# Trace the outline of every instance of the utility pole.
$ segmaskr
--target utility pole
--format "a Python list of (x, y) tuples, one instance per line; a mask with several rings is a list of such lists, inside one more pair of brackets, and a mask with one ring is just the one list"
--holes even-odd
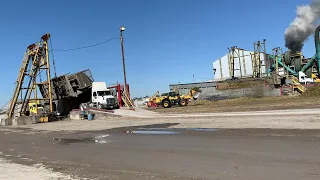
[(126, 73), (125, 62), (124, 51), (123, 36), (123, 31), (125, 31), (125, 27), (123, 26), (121, 26), (120, 29), (120, 41), (122, 53), (122, 63), (123, 67), (124, 79), (124, 90), (126, 95), (129, 96), (128, 90), (127, 87)]

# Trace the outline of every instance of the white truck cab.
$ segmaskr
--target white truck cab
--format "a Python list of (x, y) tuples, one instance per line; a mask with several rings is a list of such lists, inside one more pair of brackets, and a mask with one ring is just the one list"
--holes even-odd
[(112, 95), (111, 90), (107, 88), (107, 86), (105, 82), (93, 82), (92, 84), (92, 88), (91, 97), (92, 105), (100, 109), (114, 109), (119, 108), (119, 106), (116, 98)]
[(314, 83), (314, 80), (312, 78), (308, 78), (306, 74), (300, 71), (299, 72), (299, 82), (302, 84), (307, 84)]

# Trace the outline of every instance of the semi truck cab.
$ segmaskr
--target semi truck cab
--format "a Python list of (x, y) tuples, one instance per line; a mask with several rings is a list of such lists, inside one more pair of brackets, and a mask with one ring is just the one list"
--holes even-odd
[(117, 100), (112, 94), (111, 90), (107, 88), (107, 86), (105, 82), (93, 82), (92, 85), (92, 94), (91, 92), (92, 98), (91, 96), (92, 102), (97, 108), (102, 109), (115, 109), (119, 108), (119, 106)]

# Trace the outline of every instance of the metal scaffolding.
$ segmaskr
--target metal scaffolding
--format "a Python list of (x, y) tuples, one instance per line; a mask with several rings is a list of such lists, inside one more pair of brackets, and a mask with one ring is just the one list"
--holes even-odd
[(275, 48), (272, 49), (272, 50), (274, 58), (275, 57), (274, 61), (275, 69), (273, 73), (273, 84), (277, 85), (281, 85), (281, 81), (279, 77), (279, 67), (278, 60), (279, 60), (278, 58), (283, 56), (283, 53), (281, 48), (279, 47)]
[[(233, 80), (235, 77), (235, 71), (239, 71), (240, 73), (240, 78), (242, 78), (241, 61), (241, 57), (242, 57), (240, 53), (240, 49), (236, 46), (232, 46), (234, 47), (228, 48), (229, 50), (228, 58), (229, 70), (230, 75)], [(238, 60), (239, 64), (239, 66), (236, 70), (235, 65), (235, 64)]]
[[(263, 42), (258, 41), (254, 43), (254, 51), (252, 55), (253, 77), (258, 78), (262, 77), (263, 75), (267, 73), (268, 72), (262, 72), (262, 67), (265, 66), (266, 66), (264, 60), (265, 62), (266, 52), (266, 39), (264, 39)], [(263, 59), (261, 59), (261, 54), (265, 55)]]
[[(8, 117), (18, 116), (25, 115), (28, 108), (28, 102), (35, 102), (36, 106), (40, 100), (48, 101), (45, 103), (49, 104), (49, 111), (53, 112), (52, 91), (50, 68), (48, 41), (50, 37), (50, 34), (46, 34), (41, 37), (40, 42), (32, 44), (28, 47), (25, 53), (16, 84), (14, 91), (13, 97), (11, 100), (10, 107), (8, 113)], [(47, 85), (48, 89), (46, 93), (47, 94), (45, 98), (38, 98), (38, 91), (37, 86), (40, 84)], [(41, 79), (41, 74), (45, 74), (45, 79), (43, 82)], [(20, 104), (20, 108), (16, 107)]]

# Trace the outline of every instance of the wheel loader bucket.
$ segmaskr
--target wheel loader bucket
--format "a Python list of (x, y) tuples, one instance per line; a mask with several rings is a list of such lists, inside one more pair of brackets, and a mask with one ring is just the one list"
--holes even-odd
[(200, 96), (200, 92), (194, 92), (193, 95), (193, 99), (195, 100)]

